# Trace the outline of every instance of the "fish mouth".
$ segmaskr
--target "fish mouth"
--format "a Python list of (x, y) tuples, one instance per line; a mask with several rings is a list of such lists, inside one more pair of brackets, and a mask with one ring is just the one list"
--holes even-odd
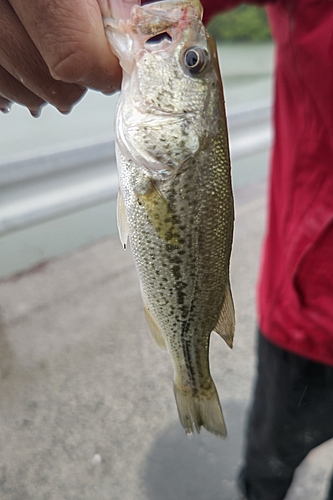
[(160, 53), (167, 58), (179, 53), (180, 49), (195, 45), (205, 45), (206, 34), (202, 24), (203, 9), (199, 0), (164, 0), (141, 5), (139, 0), (100, 0), (108, 5), (107, 9), (102, 9), (104, 20), (104, 26), (113, 51), (118, 58), (125, 73), (130, 74), (133, 70), (137, 58), (140, 52), (153, 53)]
[(178, 40), (181, 34), (185, 28), (192, 21), (202, 20), (203, 14), (203, 9), (199, 0), (166, 0), (146, 3), (140, 6), (140, 0), (125, 0), (121, 5), (118, 0), (108, 0), (108, 8), (103, 8), (104, 25), (107, 26), (119, 27), (133, 37), (139, 37), (142, 45), (149, 49), (149, 46), (156, 48), (162, 44), (164, 49), (167, 44)]
[(165, 0), (147, 4), (142, 6), (137, 5), (132, 8), (130, 16), (130, 22), (132, 26), (132, 31), (137, 37), (141, 38), (142, 45), (148, 50), (167, 50), (168, 48), (178, 44), (183, 32), (193, 21), (197, 22), (202, 20), (203, 10), (199, 0)]

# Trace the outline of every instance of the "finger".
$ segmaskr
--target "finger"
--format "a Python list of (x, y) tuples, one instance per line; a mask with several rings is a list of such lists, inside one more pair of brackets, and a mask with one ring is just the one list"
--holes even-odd
[(0, 95), (0, 111), (4, 113), (8, 113), (10, 111), (11, 107), (11, 101)]
[[(140, 4), (139, 0), (121, 0), (123, 1), (115, 0), (98, 0), (100, 7), (102, 13), (104, 17), (111, 17), (116, 20), (125, 19), (129, 19), (131, 10), (134, 5), (138, 5)], [(145, 2), (141, 2), (142, 4)]]
[(33, 93), (18, 81), (4, 69), (5, 68), (0, 67), (0, 93), (8, 102), (12, 101), (28, 107), (31, 112), (37, 114), (39, 111), (41, 106), (45, 104), (45, 101)]
[(57, 81), (53, 79), (44, 61), (13, 10), (6, 0), (0, 0), (0, 65), (30, 91), (44, 101), (48, 101), (64, 112), (69, 111), (72, 106), (82, 95), (84, 91), (80, 87)]
[(29, 0), (10, 0), (14, 9), (49, 68), (53, 78), (72, 83), (77, 83), (83, 86), (103, 91), (110, 92), (120, 86), (121, 71), (117, 59), (113, 54), (105, 35), (100, 9), (97, 0)]

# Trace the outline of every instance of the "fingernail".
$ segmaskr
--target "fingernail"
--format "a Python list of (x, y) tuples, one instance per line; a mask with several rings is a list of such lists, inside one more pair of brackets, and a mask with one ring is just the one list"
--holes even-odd
[(117, 90), (118, 89), (113, 88), (111, 89), (107, 89), (109, 90), (102, 91), (103, 94), (107, 96), (113, 95)]
[(2, 106), (0, 110), (1, 110), (2, 113), (7, 114), (11, 111), (11, 104), (7, 104), (9, 105)]
[(70, 113), (72, 109), (73, 108), (70, 108), (66, 110), (62, 110), (58, 109), (58, 110), (61, 114), (66, 115), (70, 114)]
[(37, 109), (32, 110), (32, 109), (29, 110), (31, 115), (35, 118), (39, 118), (41, 114), (41, 108), (39, 108)]

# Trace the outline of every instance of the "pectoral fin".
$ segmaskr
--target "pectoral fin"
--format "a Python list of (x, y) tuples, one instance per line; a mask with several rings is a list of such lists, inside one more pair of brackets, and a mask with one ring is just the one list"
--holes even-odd
[(161, 331), (155, 320), (152, 316), (148, 308), (145, 303), (143, 303), (144, 309), (145, 318), (152, 336), (160, 348), (165, 349), (167, 348), (165, 339), (162, 332)]
[(129, 232), (129, 229), (125, 210), (125, 206), (122, 193), (120, 189), (118, 190), (117, 207), (117, 223), (119, 235), (122, 244), (124, 249), (128, 248), (127, 247), (127, 244)]
[(144, 194), (137, 193), (139, 201), (146, 211), (148, 216), (151, 221), (154, 228), (158, 235), (167, 243), (171, 245), (178, 246), (179, 244), (179, 232), (175, 217), (167, 201), (155, 185), (153, 181), (150, 181), (148, 188)]
[(219, 319), (214, 329), (214, 331), (220, 335), (231, 349), (233, 346), (233, 341), (235, 325), (235, 317), (234, 306), (230, 287), (229, 283), (226, 290), (225, 298), (222, 307)]

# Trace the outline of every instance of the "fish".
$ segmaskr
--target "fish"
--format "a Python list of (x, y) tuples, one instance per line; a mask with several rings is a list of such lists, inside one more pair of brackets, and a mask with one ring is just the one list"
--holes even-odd
[(151, 334), (159, 346), (167, 350), (171, 357), (174, 371), (174, 392), (180, 421), (188, 435), (202, 428), (220, 437), (226, 437), (226, 427), (216, 387), (211, 376), (209, 364), (209, 346), (211, 333), (215, 331), (232, 348), (235, 325), (235, 317), (229, 272), (234, 222), (234, 209), (228, 136), (223, 89), (215, 43), (202, 23), (203, 9), (199, 0), (167, 0), (141, 5), (138, 1), (128, 0), (123, 2), (108, 0), (103, 11), (105, 31), (113, 51), (119, 59), (123, 72), (122, 84), (117, 106), (115, 122), (115, 138), (119, 185), (117, 219), (120, 239), (124, 248), (130, 245), (139, 277), (144, 313)]

